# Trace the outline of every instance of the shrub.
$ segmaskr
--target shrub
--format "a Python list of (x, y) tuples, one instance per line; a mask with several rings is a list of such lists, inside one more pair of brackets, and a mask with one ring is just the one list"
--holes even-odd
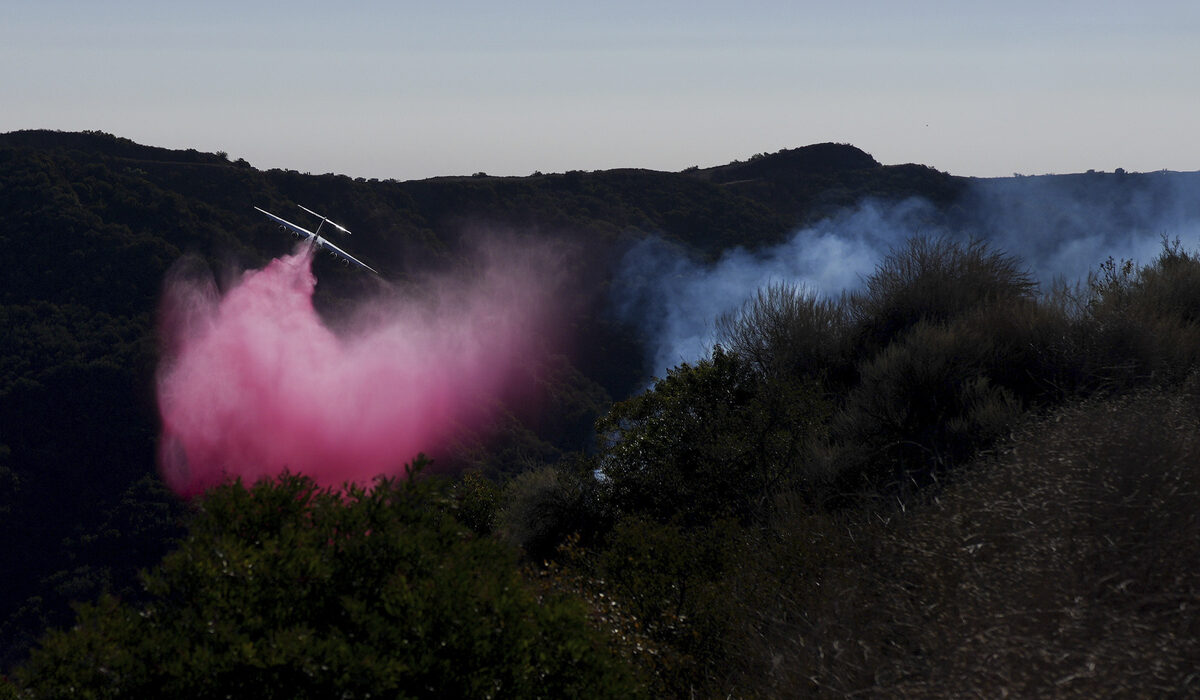
[(464, 473), (455, 483), (452, 492), (455, 502), (455, 514), (458, 520), (479, 535), (487, 535), (492, 533), (496, 526), (500, 490), (497, 486), (479, 473), (473, 471)]
[(75, 629), (50, 633), (18, 676), (29, 697), (207, 697), (314, 698), (345, 697), (623, 697), (638, 690), (628, 667), (615, 658), (603, 636), (588, 625), (582, 603), (562, 596), (537, 598), (521, 579), (513, 551), (492, 539), (473, 537), (446, 512), (444, 495), (428, 483), (382, 481), (369, 491), (353, 487), (341, 494), (319, 489), (307, 477), (285, 476), (247, 489), (238, 484), (219, 487), (203, 499), (187, 540), (145, 579), (150, 602), (134, 607), (105, 596), (98, 604), (81, 606)]
[(1036, 284), (1015, 257), (991, 249), (986, 242), (974, 240), (965, 244), (945, 238), (915, 237), (889, 255), (866, 281), (865, 290), (850, 296), (849, 307), (860, 357), (865, 357), (880, 350), (919, 322), (945, 322), (984, 306), (1033, 300)]
[(506, 484), (502, 494), (503, 508), (499, 517), (499, 529), (505, 539), (523, 550), (527, 556), (536, 561), (552, 558), (558, 548), (572, 536), (577, 536), (585, 543), (590, 543), (598, 533), (606, 530), (610, 519), (598, 490), (600, 486), (591, 472), (592, 468), (586, 461), (582, 464), (549, 466), (523, 472)]
[(674, 368), (649, 391), (618, 404), (597, 422), (603, 445), (597, 460), (612, 500), (620, 512), (642, 514), (665, 522), (677, 517), (686, 525), (703, 524), (726, 516), (745, 521), (760, 516), (770, 504), (771, 495), (791, 479), (803, 477), (800, 468), (807, 445), (824, 423), (827, 408), (811, 382), (793, 381), (762, 382), (746, 361), (717, 347), (710, 358)]
[(988, 349), (978, 355), (982, 372), (996, 385), (1003, 387), (1028, 405), (1056, 403), (1076, 393), (1085, 382), (1083, 375), (1083, 359), (1080, 355), (1082, 344), (1079, 326), (1059, 304), (1046, 301), (1017, 300), (1010, 303), (986, 306), (967, 314), (951, 324), (988, 345)]
[(1183, 324), (1200, 324), (1200, 255), (1183, 250), (1177, 238), (1173, 243), (1164, 238), (1162, 251), (1152, 264), (1142, 269), (1139, 280), (1140, 304), (1143, 314), (1176, 319)]
[(1088, 307), (1096, 318), (1105, 318), (1117, 315), (1131, 315), (1143, 317), (1171, 318), (1183, 323), (1200, 323), (1200, 256), (1183, 249), (1178, 239), (1171, 241), (1164, 238), (1159, 256), (1149, 264), (1137, 269), (1131, 260), (1117, 261), (1110, 257), (1088, 278)]
[(729, 651), (725, 644), (736, 605), (725, 582), (737, 543), (738, 526), (725, 520), (710, 526), (686, 529), (672, 523), (659, 523), (636, 515), (620, 521), (606, 540), (604, 549), (597, 557), (595, 571), (622, 609), (636, 621), (639, 629), (655, 644), (657, 653), (650, 660), (650, 669), (670, 694), (679, 697), (695, 696), (698, 688), (714, 685), (727, 676)]
[(1021, 411), (1020, 404), (1008, 389), (994, 384), (985, 372), (996, 351), (992, 339), (963, 324), (942, 325), (922, 321), (859, 368), (860, 382), (847, 396), (842, 410), (835, 420), (834, 433), (849, 449), (852, 471), (844, 476), (853, 479), (859, 472), (875, 485), (903, 482), (914, 476), (932, 474), (960, 461), (1002, 433)]
[(1171, 381), (1182, 379), (1200, 362), (1200, 256), (1182, 250), (1178, 242), (1163, 240), (1163, 252), (1150, 264), (1137, 269), (1131, 261), (1116, 262), (1111, 257), (1089, 278), (1085, 314), (1081, 321), (1087, 331), (1085, 352), (1088, 362), (1088, 371), (1094, 385), (1127, 387), (1144, 380)]
[(842, 344), (847, 328), (847, 318), (842, 304), (832, 300), (822, 299), (811, 291), (793, 284), (779, 283), (764, 287), (736, 313), (723, 315), (717, 321), (718, 344), (748, 361), (762, 376), (771, 379), (793, 376), (816, 378), (834, 369), (841, 362)]

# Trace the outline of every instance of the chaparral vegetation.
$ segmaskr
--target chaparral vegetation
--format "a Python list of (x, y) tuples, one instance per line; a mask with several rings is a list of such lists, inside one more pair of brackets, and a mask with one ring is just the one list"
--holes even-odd
[[(826, 144), (683, 174), (624, 171), (396, 183), (258, 170), (220, 156), (149, 148), (104, 135), (27, 132), (0, 136), (0, 208), (9, 213), (0, 238), (21, 261), (6, 260), (0, 299), (0, 530), (5, 549), (0, 698), (309, 697), (1184, 697), (1200, 692), (1200, 252), (1166, 238), (1154, 260), (1097, 259), (1090, 277), (1076, 284), (1034, 279), (1020, 253), (968, 235), (926, 235), (895, 242), (858, 288), (833, 297), (785, 280), (769, 283), (719, 319), (709, 352), (645, 383), (641, 332), (606, 313), (605, 292), (622, 245), (649, 234), (665, 235), (710, 260), (731, 245), (767, 245), (798, 224), (861, 198), (921, 196), (952, 208), (964, 185), (921, 166), (882, 166), (856, 148)], [(274, 232), (257, 230), (251, 204), (313, 199), (383, 233), (355, 249), (386, 271), (438, 266), (453, 258), (466, 228), (484, 223), (574, 239), (587, 261), (570, 268), (583, 290), (563, 320), (579, 337), (527, 373), (541, 393), (505, 405), (495, 426), (393, 478), (329, 489), (290, 471), (251, 484), (233, 480), (184, 503), (165, 490), (154, 471), (155, 304), (162, 275), (184, 251), (260, 262)], [(317, 305), (332, 318), (364, 289), (362, 280), (332, 264), (321, 274)]]

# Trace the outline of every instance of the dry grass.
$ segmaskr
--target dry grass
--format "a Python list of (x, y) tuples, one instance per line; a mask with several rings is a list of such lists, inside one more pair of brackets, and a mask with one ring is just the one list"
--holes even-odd
[(1009, 697), (1179, 697), (1200, 695), (1200, 393), (1194, 384), (1189, 388), (1079, 404), (1027, 427), (998, 454), (980, 460), (936, 498), (886, 517), (876, 511), (867, 522), (840, 522), (826, 516), (794, 515), (781, 525), (777, 551), (761, 553), (776, 567), (772, 582), (742, 581), (752, 623), (742, 630), (740, 672), (731, 682), (751, 696)]

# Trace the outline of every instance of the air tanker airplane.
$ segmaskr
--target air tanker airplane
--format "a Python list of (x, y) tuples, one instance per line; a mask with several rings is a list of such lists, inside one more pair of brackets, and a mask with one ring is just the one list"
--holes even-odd
[(303, 210), (321, 219), (315, 233), (258, 207), (254, 208), (272, 219), (283, 228), (291, 231), (295, 236), (305, 238), (313, 246), (324, 250), (334, 257), (340, 258), (347, 265), (352, 263), (368, 271), (378, 275), (377, 271), (363, 263), (329, 241), (319, 235), (321, 229), (326, 223), (346, 234), (351, 233), (348, 229), (301, 205), (297, 205)]

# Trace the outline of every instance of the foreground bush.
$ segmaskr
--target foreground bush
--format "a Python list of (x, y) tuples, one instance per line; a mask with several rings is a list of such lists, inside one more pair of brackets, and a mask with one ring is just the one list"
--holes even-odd
[(187, 541), (144, 578), (151, 602), (134, 608), (111, 597), (80, 607), (78, 624), (71, 630), (51, 633), (17, 676), (28, 697), (317, 698), (416, 697), (625, 697), (638, 694), (631, 672), (608, 649), (605, 639), (588, 624), (581, 602), (560, 596), (538, 599), (519, 575), (513, 550), (494, 540), (474, 537), (447, 512), (446, 499), (429, 484), (381, 482), (369, 491), (354, 488), (341, 495), (317, 488), (308, 478), (286, 476), (247, 489), (238, 484), (219, 487), (203, 500)]
[(722, 696), (730, 662), (739, 652), (726, 646), (738, 604), (725, 580), (745, 557), (739, 549), (747, 532), (729, 520), (689, 529), (632, 516), (616, 524), (603, 550), (592, 563), (593, 574), (606, 583), (607, 590), (623, 611), (637, 621), (637, 627), (657, 652), (642, 659), (658, 682), (657, 692), (678, 697), (703, 696), (700, 688), (709, 688)]
[(1085, 310), (1081, 322), (1084, 331), (1081, 352), (1093, 384), (1102, 387), (1128, 387), (1150, 382), (1159, 383), (1181, 380), (1200, 363), (1200, 256), (1183, 250), (1178, 242), (1164, 241), (1162, 253), (1150, 264), (1138, 268), (1130, 261), (1117, 262), (1110, 258), (1090, 277), (1084, 302)]

